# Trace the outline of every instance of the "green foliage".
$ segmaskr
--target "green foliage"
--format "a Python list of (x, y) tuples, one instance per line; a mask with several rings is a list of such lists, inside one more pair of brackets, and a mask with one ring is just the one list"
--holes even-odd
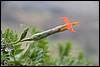
[(69, 41), (65, 44), (59, 43), (58, 46), (59, 52), (59, 56), (60, 60), (58, 61), (60, 61), (57, 65), (61, 66), (59, 65), (63, 66), (61, 65), (70, 66), (85, 66), (92, 65), (92, 62), (88, 60), (87, 61), (83, 53), (84, 52), (81, 52), (78, 54), (79, 55), (75, 57), (75, 56), (70, 55), (71, 47), (71, 42)]
[[(73, 65), (77, 66), (81, 65), (79, 66), (85, 66), (92, 65), (90, 61), (86, 60), (84, 55), (81, 51), (78, 55), (78, 56), (75, 57), (75, 56), (70, 55), (71, 49), (71, 42), (69, 41), (66, 43), (65, 44), (59, 43), (58, 46), (59, 57), (54, 58), (49, 54), (48, 47), (48, 42), (46, 38), (39, 40), (35, 42), (29, 42), (23, 43), (25, 44), (19, 43), (18, 42), (18, 41), (23, 39), (25, 38), (28, 31), (28, 29), (29, 29), (29, 31), (31, 35), (31, 36), (36, 33), (41, 32), (39, 31), (34, 28), (30, 27), (30, 29), (29, 28), (27, 28), (25, 29), (23, 33), (22, 33), (20, 38), (18, 38), (18, 35), (16, 33), (9, 29), (6, 29), (4, 33), (3, 31), (1, 34), (1, 65), (4, 66), (73, 66)], [(22, 49), (23, 44), (25, 47), (25, 48)], [(13, 43), (16, 42), (17, 42), (17, 43)]]
[(66, 46), (61, 46), (63, 45), (65, 45), (60, 43), (58, 44), (59, 54), (61, 61), (63, 60), (64, 56), (68, 56), (70, 52), (71, 48), (71, 44), (72, 43), (68, 42), (67, 41)]

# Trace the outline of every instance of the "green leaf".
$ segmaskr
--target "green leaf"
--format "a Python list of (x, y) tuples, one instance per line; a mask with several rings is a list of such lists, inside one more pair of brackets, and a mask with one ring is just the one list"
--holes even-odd
[(13, 46), (15, 47), (14, 48), (15, 50), (19, 50), (21, 48), (21, 44), (17, 44)]
[(12, 42), (14, 42), (18, 40), (18, 35), (16, 34), (15, 33), (12, 39)]
[(58, 44), (59, 56), (61, 57), (63, 53), (64, 47), (62, 46), (64, 45), (60, 43)]
[(79, 61), (80, 60), (84, 59), (84, 53), (82, 52), (80, 52), (78, 56)]
[(37, 59), (39, 60), (41, 57), (42, 59), (43, 53), (40, 54), (38, 54), (36, 58)]
[(24, 56), (25, 59), (25, 57), (30, 56), (31, 52), (30, 53), (31, 49), (35, 48), (34, 47), (34, 43), (31, 43), (26, 51), (21, 57), (22, 60)]
[(4, 32), (4, 39), (8, 40), (7, 39), (9, 38), (9, 34), (10, 30), (9, 28), (5, 30), (7, 31)]
[(15, 50), (15, 55), (16, 55), (22, 52), (24, 49), (20, 49), (16, 51)]
[(20, 40), (24, 39), (26, 36), (29, 29), (30, 28), (26, 28), (22, 34), (21, 35)]
[(66, 46), (64, 50), (66, 51), (64, 51), (64, 55), (68, 56), (71, 50), (71, 44), (72, 43), (68, 42), (67, 41)]
[(37, 49), (36, 53), (39, 54), (43, 53), (43, 49)]

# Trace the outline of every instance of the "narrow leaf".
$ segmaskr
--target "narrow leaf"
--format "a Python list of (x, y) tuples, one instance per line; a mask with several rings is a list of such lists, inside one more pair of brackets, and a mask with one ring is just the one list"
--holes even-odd
[(22, 52), (24, 49), (20, 49), (20, 50), (15, 51), (15, 55), (16, 55)]
[(64, 55), (68, 56), (71, 50), (71, 45), (70, 41), (66, 43), (65, 52), (64, 50)]
[(19, 50), (21, 48), (21, 44), (16, 44), (18, 45), (14, 45), (14, 49), (17, 50)]
[(61, 57), (63, 53), (64, 48), (63, 45), (64, 44), (59, 43), (58, 45), (59, 53), (60, 58)]
[(22, 34), (21, 33), (21, 37), (20, 40), (24, 39), (27, 34), (27, 33), (29, 29), (30, 28), (26, 28)]

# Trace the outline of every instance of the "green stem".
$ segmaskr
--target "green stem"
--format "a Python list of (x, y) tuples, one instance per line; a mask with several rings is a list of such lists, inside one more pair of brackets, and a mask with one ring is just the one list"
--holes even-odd
[(60, 25), (62, 26), (58, 26), (56, 27), (43, 32), (35, 34), (31, 37), (29, 38), (27, 38), (21, 41), (21, 42), (26, 41), (36, 41), (46, 37), (59, 32), (60, 32), (64, 31), (60, 29), (66, 26), (64, 25)]
[(16, 44), (22, 41), (18, 40), (18, 41), (10, 43), (11, 44)]

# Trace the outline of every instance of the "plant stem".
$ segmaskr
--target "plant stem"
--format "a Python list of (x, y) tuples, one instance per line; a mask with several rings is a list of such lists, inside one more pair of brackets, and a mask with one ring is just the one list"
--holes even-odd
[(35, 34), (31, 37), (29, 38), (27, 38), (21, 41), (21, 42), (26, 41), (36, 41), (46, 37), (59, 32), (64, 31), (63, 28), (66, 26), (64, 25), (60, 25), (62, 26), (58, 26), (56, 27), (43, 32)]

